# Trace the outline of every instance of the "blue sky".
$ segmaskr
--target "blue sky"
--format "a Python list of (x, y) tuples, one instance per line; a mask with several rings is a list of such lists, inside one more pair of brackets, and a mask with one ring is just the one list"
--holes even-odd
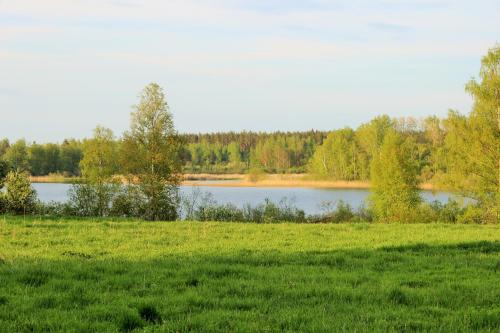
[(500, 39), (500, 1), (486, 0), (471, 1), (459, 0), (367, 0), (335, 1), (313, 0), (213, 0), (109, 0), (67, 0), (0, 0), (0, 137), (42, 142), (88, 137), (97, 124), (112, 128), (118, 136), (128, 127), (131, 109), (141, 89), (149, 82), (156, 82), (163, 86), (179, 132), (200, 132), (252, 130), (257, 131), (327, 129), (354, 127), (382, 113), (396, 117), (409, 116), (422, 117), (432, 114), (444, 116), (450, 108), (468, 112), (472, 101), (464, 91), (464, 84), (479, 71), (481, 56)]

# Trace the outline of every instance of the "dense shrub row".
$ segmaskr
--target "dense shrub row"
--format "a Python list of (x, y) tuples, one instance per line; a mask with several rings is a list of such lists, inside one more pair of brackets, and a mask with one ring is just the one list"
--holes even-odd
[[(304, 211), (296, 207), (291, 200), (284, 198), (278, 203), (267, 200), (255, 206), (247, 205), (240, 207), (233, 204), (221, 204), (215, 201), (210, 193), (203, 193), (197, 188), (189, 195), (180, 198), (177, 187), (165, 187), (162, 197), (166, 200), (158, 200), (155, 204), (166, 220), (179, 219), (197, 221), (209, 221), (267, 223), (285, 222), (310, 223), (374, 222), (373, 212), (364, 206), (354, 210), (349, 204), (342, 201), (336, 202), (327, 202), (322, 204), (322, 213), (317, 215), (306, 215)], [(5, 189), (0, 192), (0, 213), (63, 217), (121, 217), (144, 218), (148, 213), (149, 204), (137, 185), (106, 184), (102, 185), (88, 184), (75, 184), (69, 191), (69, 201), (62, 203), (57, 202), (43, 203), (38, 200), (26, 174), (21, 172), (10, 172), (5, 179)], [(450, 199), (446, 204), (435, 201), (431, 203), (421, 203), (415, 210), (414, 222), (425, 223), (437, 222), (446, 223), (483, 223), (481, 208), (472, 204), (466, 206)]]

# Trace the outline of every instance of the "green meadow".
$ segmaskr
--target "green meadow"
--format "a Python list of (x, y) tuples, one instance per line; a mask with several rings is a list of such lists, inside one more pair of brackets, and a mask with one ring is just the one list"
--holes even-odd
[(377, 224), (260, 224), (181, 222), (159, 222), (87, 220), (46, 220), (7, 216), (0, 218), (0, 332), (9, 332), (305, 332), (403, 332), (426, 331), (467, 332), (473, 331), (496, 332), (500, 331), (500, 225), (465, 225), (421, 224), (399, 225)]

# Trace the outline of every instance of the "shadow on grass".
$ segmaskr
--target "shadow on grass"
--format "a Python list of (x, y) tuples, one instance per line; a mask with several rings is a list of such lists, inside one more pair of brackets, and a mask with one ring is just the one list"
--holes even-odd
[(500, 327), (500, 242), (479, 241), (442, 245), (421, 244), (381, 248), (373, 250), (311, 251), (290, 253), (241, 250), (232, 254), (180, 256), (167, 255), (152, 260), (97, 259), (89, 254), (65, 251), (59, 260), (32, 259), (0, 263), (0, 327), (12, 332), (35, 331), (65, 332), (70, 331), (137, 331), (141, 330), (218, 332), (223, 331), (393, 331), (498, 331)]

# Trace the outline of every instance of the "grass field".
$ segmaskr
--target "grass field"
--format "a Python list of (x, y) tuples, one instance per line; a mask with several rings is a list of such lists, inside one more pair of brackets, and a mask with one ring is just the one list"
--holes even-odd
[(0, 216), (0, 331), (5, 332), (177, 332), (195, 331), (204, 332), (238, 331), (263, 332), (286, 331), (317, 332), (347, 331), (376, 332), (444, 331), (449, 332), (500, 331), (500, 225), (369, 225), (365, 224), (321, 225), (287, 224), (261, 225), (252, 224), (183, 222), (167, 223), (84, 221), (40, 221)]

